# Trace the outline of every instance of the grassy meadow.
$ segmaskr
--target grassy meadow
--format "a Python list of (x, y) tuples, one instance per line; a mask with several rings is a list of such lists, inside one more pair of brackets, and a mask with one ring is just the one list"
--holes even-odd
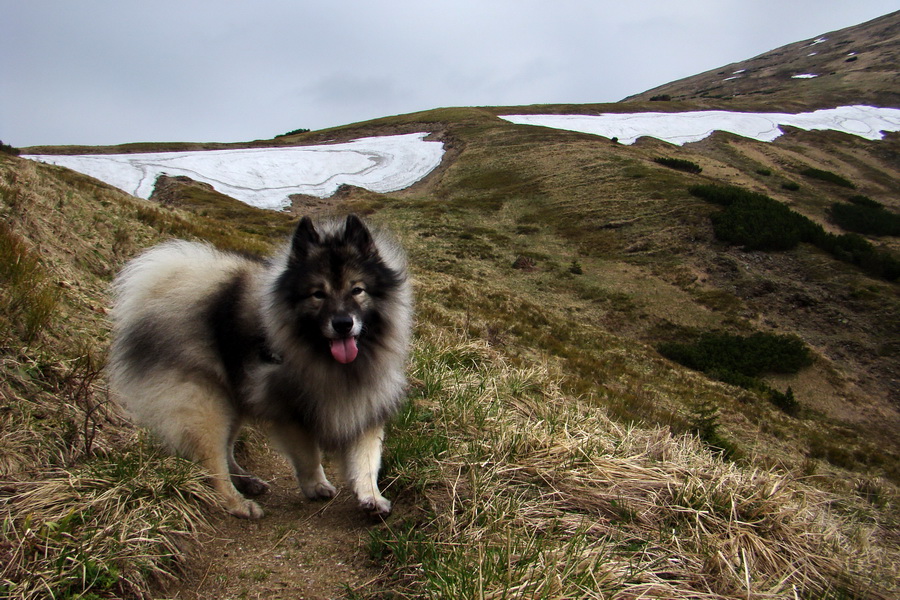
[[(448, 109), (385, 119), (336, 131), (301, 133), (280, 143), (344, 134), (348, 137), (428, 129), (443, 137), (449, 158), (428, 180), (404, 191), (382, 196), (355, 189), (342, 191), (333, 210), (358, 212), (394, 230), (409, 251), (416, 294), (417, 317), (408, 406), (388, 432), (383, 478), (396, 513), (368, 530), (367, 549), (381, 573), (370, 585), (345, 591), (351, 598), (892, 598), (898, 593), (898, 448), (888, 421), (873, 418), (889, 393), (886, 375), (900, 354), (892, 340), (900, 313), (897, 286), (806, 244), (778, 253), (749, 251), (716, 239), (710, 217), (720, 208), (688, 192), (698, 183), (728, 183), (764, 193), (831, 229), (826, 212), (845, 193), (827, 181), (802, 176), (802, 168), (837, 169), (793, 138), (769, 146), (718, 136), (690, 151), (647, 140), (628, 148), (588, 135), (500, 123), (489, 109)], [(156, 201), (139, 200), (67, 170), (0, 155), (0, 512), (0, 598), (136, 598), (161, 592), (186, 560), (204, 560), (191, 546), (211, 519), (222, 519), (200, 472), (190, 463), (161, 455), (152, 440), (128, 424), (109, 401), (102, 370), (108, 338), (108, 282), (122, 264), (142, 249), (172, 237), (204, 240), (237, 252), (266, 253), (286, 236), (297, 216), (252, 209), (201, 186), (178, 182)], [(751, 385), (685, 367), (659, 353), (661, 345), (702, 339), (711, 332), (728, 332), (734, 339), (775, 332), (804, 345), (806, 361), (793, 373), (761, 372)], [(878, 175), (890, 160), (864, 154), (872, 145), (830, 135), (831, 152), (855, 157), (841, 176), (892, 211), (896, 180)], [(697, 165), (698, 169), (667, 168), (660, 155)], [(789, 411), (773, 398), (790, 390), (797, 404)], [(847, 321), (840, 331), (822, 325), (822, 315)], [(894, 241), (872, 238), (871, 243), (891, 252)], [(850, 337), (858, 355), (839, 354)], [(798, 191), (783, 189), (786, 180), (802, 182)]]

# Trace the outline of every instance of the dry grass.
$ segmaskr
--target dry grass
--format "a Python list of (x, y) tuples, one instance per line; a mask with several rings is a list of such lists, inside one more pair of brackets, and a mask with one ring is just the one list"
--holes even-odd
[(80, 467), (45, 473), (35, 481), (6, 482), (1, 505), (3, 540), (0, 544), (0, 587), (5, 597), (18, 599), (108, 597), (112, 594), (141, 597), (151, 582), (173, 575), (185, 545), (205, 523), (201, 508), (206, 504), (213, 504), (212, 493), (203, 476), (193, 464), (152, 451), (135, 439), (125, 450), (118, 448), (115, 454), (97, 455)]
[[(167, 234), (135, 218), (145, 203), (70, 172), (11, 158), (0, 158), (0, 401), (0, 597), (12, 599), (130, 597), (145, 596), (149, 583), (178, 569), (181, 549), (203, 525), (202, 510), (212, 494), (194, 465), (158, 454), (142, 442), (109, 404), (101, 372), (107, 333), (104, 312), (107, 280), (130, 255)], [(189, 216), (168, 212), (168, 221), (190, 223)]]
[(550, 365), (514, 368), (490, 347), (443, 332), (419, 337), (416, 363), (417, 397), (391, 442), (391, 466), (400, 484), (426, 508), (373, 534), (373, 552), (393, 559), (382, 584), (394, 597), (487, 598), (891, 598), (898, 590), (893, 572), (900, 554), (882, 540), (879, 525), (841, 506), (844, 500), (815, 489), (786, 474), (722, 461), (695, 438), (657, 427), (626, 427), (611, 420), (600, 406), (562, 394)]

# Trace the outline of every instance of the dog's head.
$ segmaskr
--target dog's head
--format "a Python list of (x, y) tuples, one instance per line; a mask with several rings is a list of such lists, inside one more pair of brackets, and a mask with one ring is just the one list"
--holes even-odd
[(383, 306), (402, 282), (405, 275), (386, 265), (369, 228), (357, 216), (349, 215), (343, 223), (328, 223), (318, 227), (306, 216), (300, 221), (292, 237), (286, 267), (276, 283), (276, 293), (280, 298), (282, 307), (288, 311), (294, 336), (339, 363), (350, 364), (371, 348), (383, 326)]

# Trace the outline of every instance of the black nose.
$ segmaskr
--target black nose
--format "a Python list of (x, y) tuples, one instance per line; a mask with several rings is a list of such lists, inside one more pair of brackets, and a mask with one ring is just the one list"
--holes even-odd
[(340, 315), (332, 318), (331, 325), (335, 332), (340, 335), (347, 335), (353, 327), (354, 322), (352, 317), (348, 315)]

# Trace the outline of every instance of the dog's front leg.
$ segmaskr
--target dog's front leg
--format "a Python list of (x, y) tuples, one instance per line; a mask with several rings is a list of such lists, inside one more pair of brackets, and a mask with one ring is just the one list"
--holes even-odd
[(343, 459), (345, 476), (348, 484), (357, 497), (361, 508), (377, 516), (387, 516), (391, 511), (391, 503), (380, 494), (377, 480), (381, 464), (382, 444), (384, 436), (384, 430), (382, 426), (377, 426), (367, 431), (345, 450)]
[(296, 425), (288, 423), (274, 423), (269, 426), (270, 436), (280, 450), (292, 464), (298, 484), (305, 496), (310, 499), (325, 499), (334, 497), (337, 492), (335, 488), (326, 478), (322, 464), (322, 457), (321, 452), (314, 438), (304, 429)]

